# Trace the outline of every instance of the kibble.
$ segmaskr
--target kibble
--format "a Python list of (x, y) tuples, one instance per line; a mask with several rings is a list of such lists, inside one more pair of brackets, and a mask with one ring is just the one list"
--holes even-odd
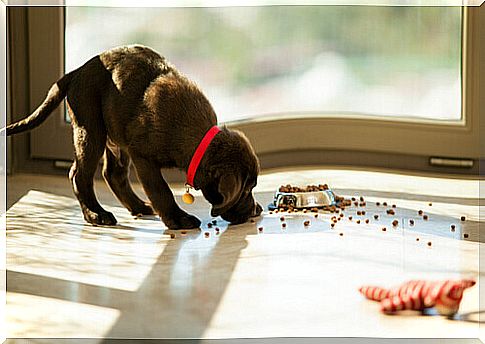
[(376, 202), (376, 206), (380, 206), (380, 202)]
[(364, 201), (364, 197), (362, 196), (360, 196), (360, 201), (363, 202)]
[(369, 219), (365, 219), (365, 223), (368, 224), (369, 223)]
[(428, 246), (432, 246), (432, 242), (430, 240), (427, 244)]
[(338, 234), (341, 236), (343, 236), (343, 233), (341, 232)]
[(394, 204), (393, 203), (392, 208), (396, 208), (396, 204)]
[(427, 205), (432, 206), (432, 203), (431, 202)]
[(357, 215), (360, 216), (362, 214), (361, 211), (357, 211)]
[(451, 226), (451, 231), (454, 232), (455, 230), (455, 226), (453, 223)]
[(417, 238), (416, 237), (416, 241), (419, 241), (421, 239)]
[(387, 206), (387, 202), (383, 202), (383, 206)]
[(318, 214), (316, 214), (315, 213), (314, 218), (318, 218)]
[(210, 235), (210, 233), (209, 232), (205, 232), (204, 235), (207, 239)]
[(398, 226), (399, 222), (398, 220), (394, 220), (392, 223), (392, 224), (394, 227)]
[(375, 214), (374, 217), (375, 220), (378, 220), (379, 216), (378, 214)]
[(351, 222), (353, 217), (351, 216), (350, 216), (348, 217)]
[(332, 229), (333, 228), (335, 227), (335, 223), (332, 223), (330, 224)]
[(310, 221), (306, 220), (308, 221), (304, 221), (304, 226), (306, 227), (310, 225)]
[(461, 221), (465, 221), (466, 219), (466, 217), (465, 216), (461, 216)]
[(173, 239), (177, 236), (175, 234), (171, 233), (170, 236), (171, 239)]
[(411, 220), (410, 218), (409, 223), (412, 227), (415, 223), (416, 222), (412, 219)]
[(386, 213), (389, 215), (395, 215), (395, 211), (393, 209), (389, 209), (385, 211), (387, 212)]
[(208, 223), (207, 226), (208, 228), (212, 228), (213, 224), (212, 223)]
[(423, 219), (426, 220), (428, 220), (429, 216), (428, 218), (428, 215), (423, 215)]
[(263, 227), (259, 227), (258, 230), (260, 232), (264, 231), (263, 230)]
[(286, 223), (282, 223), (281, 227), (282, 225), (282, 228), (286, 228)]
[(365, 211), (361, 211), (361, 215), (365, 215), (367, 213)]
[(423, 211), (421, 210), (419, 210), (418, 213), (420, 216), (423, 215)]
[(181, 233), (183, 235), (187, 234), (187, 231), (186, 230), (182, 230)]
[(352, 201), (356, 201), (356, 198), (354, 197), (351, 198)]
[(468, 238), (469, 236), (469, 234), (465, 233), (464, 236), (464, 238)]
[(212, 224), (215, 225), (217, 224), (217, 220), (212, 220)]
[(250, 220), (251, 223), (255, 223), (255, 220), (253, 219)]
[(280, 221), (282, 221), (282, 223), (285, 219), (283, 215), (281, 218), (280, 216)]
[(220, 230), (217, 226), (215, 229), (216, 232), (219, 232)]
[(358, 220), (356, 222), (357, 224), (361, 224), (359, 223), (362, 221)]
[(386, 231), (388, 229), (386, 227), (382, 227), (382, 231)]

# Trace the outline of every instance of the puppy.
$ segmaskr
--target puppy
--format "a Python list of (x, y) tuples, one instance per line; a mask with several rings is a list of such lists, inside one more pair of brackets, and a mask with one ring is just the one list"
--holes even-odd
[[(69, 175), (73, 190), (80, 204), (85, 220), (95, 225), (115, 225), (117, 222), (113, 214), (105, 210), (96, 199), (93, 187), (93, 177), (100, 159), (104, 156), (103, 177), (122, 204), (134, 215), (157, 213), (168, 228), (175, 229), (197, 228), (201, 224), (200, 220), (182, 210), (176, 203), (172, 192), (161, 174), (160, 168), (177, 168), (191, 173), (190, 184), (197, 189), (201, 189), (204, 196), (212, 205), (211, 216), (220, 216), (233, 224), (242, 223), (262, 212), (261, 206), (255, 202), (252, 191), (256, 184), (259, 170), (259, 162), (251, 145), (242, 133), (224, 128), (218, 130), (216, 115), (211, 105), (199, 88), (156, 52), (148, 47), (135, 45), (114, 48), (94, 57), (79, 68), (65, 75), (52, 86), (42, 104), (28, 117), (5, 128), (8, 136), (29, 130), (41, 124), (65, 97), (73, 129), (75, 156)], [(133, 162), (139, 179), (150, 202), (144, 202), (135, 195), (129, 183), (128, 175), (131, 162)]]

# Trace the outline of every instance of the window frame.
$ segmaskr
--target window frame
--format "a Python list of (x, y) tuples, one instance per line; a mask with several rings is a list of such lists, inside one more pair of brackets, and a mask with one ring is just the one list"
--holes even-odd
[[(351, 152), (356, 156), (360, 154), (361, 158), (353, 159), (351, 154), (342, 154), (349, 157), (336, 163), (340, 165), (368, 165), (369, 161), (365, 156), (382, 154), (383, 165), (392, 168), (407, 168), (442, 172), (456, 171), (429, 166), (422, 161), (428, 161), (430, 157), (442, 157), (474, 160), (475, 167), (463, 173), (477, 173), (480, 156), (480, 123), (485, 123), (485, 107), (480, 105), (479, 84), (485, 77), (485, 68), (480, 68), (480, 63), (485, 60), (485, 43), (480, 38), (480, 19), (485, 22), (485, 11), (483, 7), (462, 7), (462, 116), (460, 121), (437, 121), (414, 118), (352, 115), (339, 116), (339, 113), (296, 117), (258, 118), (228, 123), (228, 128), (241, 130), (249, 138), (261, 160), (262, 168), (302, 165), (300, 153), (307, 157), (306, 165), (319, 164), (334, 164), (340, 159), (328, 160), (325, 156), (325, 152)], [(43, 7), (39, 8), (27, 8), (27, 22), (28, 41), (25, 46), (29, 54), (28, 62), (30, 99), (29, 108), (33, 110), (43, 99), (50, 85), (64, 74), (64, 24), (65, 12), (63, 7)], [(70, 127), (64, 120), (64, 107), (60, 106), (46, 122), (30, 134), (30, 158), (72, 160), (72, 146), (66, 143), (73, 141)], [(393, 157), (408, 157), (405, 167), (397, 164), (388, 166)], [(12, 68), (23, 68), (11, 60)], [(379, 158), (369, 165), (379, 165)], [(456, 170), (458, 174), (464, 170)]]

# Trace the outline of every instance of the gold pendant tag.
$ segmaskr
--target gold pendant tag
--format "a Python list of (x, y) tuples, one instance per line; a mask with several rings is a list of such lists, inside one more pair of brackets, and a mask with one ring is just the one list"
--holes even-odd
[(194, 201), (194, 197), (190, 192), (190, 185), (186, 184), (186, 192), (182, 197), (182, 201), (187, 204), (192, 204)]

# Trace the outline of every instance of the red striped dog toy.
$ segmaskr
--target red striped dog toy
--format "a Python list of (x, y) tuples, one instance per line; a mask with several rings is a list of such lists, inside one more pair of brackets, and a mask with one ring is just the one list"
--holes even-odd
[(421, 311), (427, 308), (435, 307), (438, 312), (442, 315), (452, 315), (457, 312), (465, 289), (474, 286), (476, 281), (468, 279), (460, 280), (429, 281), (419, 280), (413, 280), (391, 289), (386, 289), (375, 286), (364, 286), (358, 289), (365, 297), (371, 300), (380, 301), (381, 305), (381, 311), (388, 314), (392, 314), (402, 310), (417, 310)]

